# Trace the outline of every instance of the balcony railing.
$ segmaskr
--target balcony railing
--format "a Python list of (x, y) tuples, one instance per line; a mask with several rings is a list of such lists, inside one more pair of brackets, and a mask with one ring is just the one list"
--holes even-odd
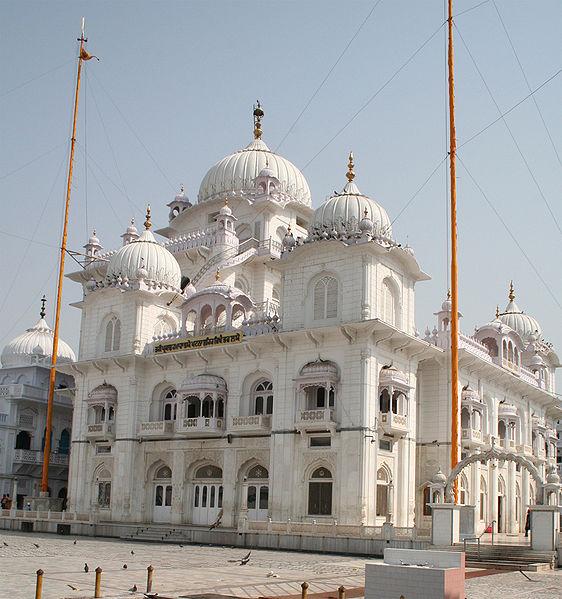
[(515, 449), (515, 442), (513, 439), (501, 438), (500, 439), (500, 446), (504, 449), (511, 450)]
[(467, 445), (471, 446), (475, 446), (483, 444), (484, 440), (482, 431), (477, 429), (471, 428), (462, 428), (462, 441)]
[(207, 417), (195, 417), (191, 418), (182, 418), (176, 422), (176, 432), (180, 434), (205, 434), (214, 433), (221, 434), (224, 430), (224, 422), (223, 418)]
[(248, 416), (235, 416), (231, 418), (231, 423), (230, 427), (233, 432), (242, 432), (267, 431), (271, 430), (271, 415), (250, 415)]
[(385, 434), (401, 437), (406, 435), (408, 428), (407, 415), (397, 414), (392, 412), (380, 413), (380, 420), (381, 426)]
[(87, 426), (86, 437), (89, 440), (109, 440), (114, 439), (115, 435), (115, 426), (113, 422), (105, 422), (101, 423), (90, 424)]
[(139, 428), (139, 436), (147, 438), (151, 438), (166, 437), (172, 435), (174, 432), (174, 421), (157, 421), (141, 422)]
[(335, 428), (334, 410), (330, 408), (318, 408), (320, 409), (304, 410), (298, 411), (296, 417), (296, 425), (299, 430), (325, 430)]
[(517, 364), (505, 358), (502, 358), (502, 366), (515, 374), (519, 375), (520, 373), (520, 366)]
[[(43, 465), (43, 451), (38, 450), (16, 449), (14, 455), (13, 463), (24, 464)], [(51, 453), (50, 456), (49, 463), (53, 465), (68, 466), (69, 458), (69, 454)]]
[(533, 452), (532, 448), (530, 445), (520, 444), (521, 445), (517, 445), (516, 449), (518, 453), (528, 456), (532, 456)]

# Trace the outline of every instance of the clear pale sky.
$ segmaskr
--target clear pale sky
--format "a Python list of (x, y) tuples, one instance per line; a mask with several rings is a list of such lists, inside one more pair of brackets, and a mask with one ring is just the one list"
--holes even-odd
[[(49, 296), (48, 321), (53, 324), (55, 275), (65, 183), (66, 164), (80, 18), (85, 15), (89, 51), (102, 59), (87, 63), (80, 112), (69, 247), (80, 250), (94, 225), (104, 248), (115, 248), (132, 215), (140, 226), (144, 204), (151, 202), (156, 227), (167, 224), (167, 204), (183, 183), (192, 202), (206, 170), (220, 158), (248, 144), (252, 137), (251, 106), (259, 98), (265, 110), (264, 140), (275, 149), (375, 3), (314, 1), (304, 2), (5, 2), (0, 3), (2, 77), (0, 83), (0, 277), (0, 344), (36, 322), (41, 294)], [(394, 220), (446, 154), (444, 27), (332, 143), (309, 162), (432, 33), (443, 23), (443, 0), (382, 0), (278, 151), (305, 171), (317, 207), (329, 193), (344, 186), (347, 152), (355, 151), (357, 182), (362, 192), (378, 200)], [(544, 334), (562, 354), (562, 290), (561, 273), (562, 236), (537, 187), (537, 183), (561, 226), (561, 166), (532, 99), (528, 99), (505, 117), (537, 181), (535, 185), (502, 120), (459, 150), (459, 155), (551, 290), (546, 288), (460, 164), (458, 168), (461, 327), (465, 333), (494, 317), (496, 303), (505, 308), (509, 279), (514, 278), (519, 306), (540, 320)], [(446, 167), (445, 162), (393, 226), (396, 240), (410, 244), (431, 281), (417, 285), (417, 325), (421, 333), (433, 321), (447, 290)], [(456, 0), (456, 24), (499, 107), (503, 113), (530, 93), (491, 1), (461, 15), (479, 0)], [(557, 0), (495, 0), (533, 90), (562, 68), (562, 4)], [(457, 133), (460, 145), (497, 118), (499, 114), (457, 33), (456, 46)], [(534, 94), (556, 148), (562, 156), (562, 73)], [(79, 285), (65, 281), (62, 337), (78, 350), (80, 312), (67, 304), (82, 297)], [(16, 87), (58, 66), (56, 70), (11, 92)], [(67, 260), (67, 272), (78, 266)]]

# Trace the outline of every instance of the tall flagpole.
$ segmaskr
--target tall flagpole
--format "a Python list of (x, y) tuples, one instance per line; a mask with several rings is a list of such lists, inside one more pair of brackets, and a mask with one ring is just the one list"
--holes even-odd
[(41, 486), (41, 496), (48, 496), (48, 478), (51, 449), (52, 417), (59, 335), (61, 305), (62, 301), (62, 289), (67, 241), (67, 236), (74, 158), (77, 125), (78, 107), (82, 65), (83, 61), (92, 57), (84, 50), (84, 44), (87, 40), (84, 35), (84, 19), (82, 17), (80, 44), (74, 104), (73, 121), (67, 183), (64, 218), (60, 255), (54, 329), (51, 366), (50, 371), (44, 451)]
[[(450, 280), (451, 290), (451, 413), (451, 470), (456, 466), (459, 460), (459, 401), (458, 348), (459, 342), (458, 313), (458, 277), (457, 254), (457, 210), (456, 187), (456, 140), (455, 117), (454, 88), (454, 62), (453, 39), (453, 0), (448, 0), (448, 85), (449, 107), (449, 126), (450, 146), (449, 151), (450, 173), (450, 189), (451, 265)], [(454, 504), (458, 499), (458, 487), (455, 479), (454, 486)]]

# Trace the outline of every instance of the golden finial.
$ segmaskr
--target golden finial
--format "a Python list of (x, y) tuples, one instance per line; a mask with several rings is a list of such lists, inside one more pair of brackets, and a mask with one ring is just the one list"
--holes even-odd
[(216, 282), (220, 282), (221, 280), (220, 269), (217, 269), (215, 274), (215, 278)]
[(262, 109), (260, 103), (258, 99), (255, 106), (253, 111), (254, 121), (254, 139), (261, 139), (262, 133), (261, 124), (261, 120), (264, 115), (264, 111)]
[(447, 292), (447, 300), (451, 300), (451, 289), (449, 288)]
[(42, 320), (45, 316), (46, 314), (45, 307), (46, 301), (46, 297), (44, 294), (41, 300), (41, 304), (40, 316)]
[(499, 305), (496, 306), (496, 311), (495, 318), (498, 319), (499, 319), (500, 313)]
[(346, 176), (349, 182), (352, 182), (355, 177), (354, 168), (354, 160), (353, 153), (350, 151), (348, 158), (348, 170)]
[(225, 197), (225, 199), (224, 206), (228, 206), (228, 197)]
[(508, 299), (513, 302), (515, 298), (515, 294), (513, 282), (511, 279), (510, 283)]
[(151, 220), (151, 211), (150, 204), (148, 204), (146, 210), (146, 219), (144, 223), (145, 230), (149, 230), (152, 226)]

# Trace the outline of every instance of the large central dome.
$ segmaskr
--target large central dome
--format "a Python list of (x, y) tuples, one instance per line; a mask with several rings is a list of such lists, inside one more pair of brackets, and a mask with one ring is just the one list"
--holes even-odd
[(211, 167), (203, 179), (199, 189), (198, 198), (199, 203), (205, 202), (221, 196), (225, 193), (232, 192), (236, 193), (255, 191), (254, 180), (267, 165), (280, 182), (280, 189), (293, 197), (296, 201), (311, 207), (311, 193), (307, 182), (304, 176), (298, 168), (288, 160), (272, 152), (262, 139), (255, 139), (247, 147), (227, 156)]
[(226, 193), (250, 193), (255, 191), (254, 181), (266, 166), (270, 169), (280, 182), (279, 189), (291, 196), (294, 200), (307, 206), (311, 206), (311, 193), (307, 182), (301, 171), (288, 160), (272, 152), (262, 139), (261, 122), (263, 112), (258, 104), (254, 114), (254, 139), (248, 146), (225, 157), (210, 168), (201, 183), (198, 195), (198, 202), (202, 203), (222, 196)]

